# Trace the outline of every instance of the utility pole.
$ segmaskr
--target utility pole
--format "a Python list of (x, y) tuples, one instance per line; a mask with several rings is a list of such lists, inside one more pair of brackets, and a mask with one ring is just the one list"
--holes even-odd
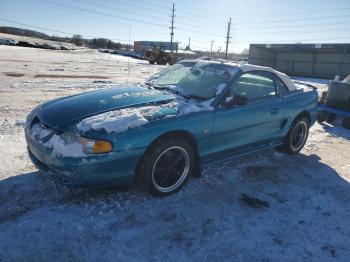
[(174, 3), (173, 3), (171, 11), (172, 13), (170, 17), (171, 17), (171, 28), (170, 26), (171, 32), (170, 31), (171, 38), (171, 53), (173, 53), (173, 45), (174, 29), (174, 19), (175, 15), (174, 14), (175, 10)]
[(226, 40), (226, 48), (225, 55), (225, 59), (227, 59), (228, 49), (228, 44), (229, 46), (231, 36), (230, 36), (231, 20), (231, 16), (228, 23), (227, 33)]
[(212, 50), (214, 41), (210, 41), (211, 43), (210, 56), (212, 56)]

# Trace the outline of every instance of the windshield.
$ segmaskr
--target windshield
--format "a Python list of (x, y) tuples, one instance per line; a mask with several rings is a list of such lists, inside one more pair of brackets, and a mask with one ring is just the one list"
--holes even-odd
[(225, 68), (225, 67), (219, 64), (212, 64), (196, 62), (183, 62), (173, 66), (157, 75), (147, 82), (156, 88), (161, 88), (168, 89), (181, 95), (206, 100), (213, 98), (217, 92), (217, 87), (221, 84), (226, 82), (230, 79), (231, 75)]

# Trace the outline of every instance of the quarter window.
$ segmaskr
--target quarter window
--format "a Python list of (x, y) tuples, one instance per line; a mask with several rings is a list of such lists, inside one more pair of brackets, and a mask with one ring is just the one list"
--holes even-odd
[(288, 94), (289, 92), (288, 88), (285, 85), (277, 76), (275, 79), (276, 88), (277, 92), (279, 95), (284, 96)]
[(251, 73), (246, 73), (240, 76), (238, 80), (234, 83), (232, 87), (232, 91), (233, 95), (242, 95), (248, 97), (249, 101), (276, 95), (275, 94), (275, 86), (273, 78), (263, 73), (253, 72)]

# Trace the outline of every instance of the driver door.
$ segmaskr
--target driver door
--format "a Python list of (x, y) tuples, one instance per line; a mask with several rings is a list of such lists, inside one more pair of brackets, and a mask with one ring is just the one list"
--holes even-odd
[(276, 93), (274, 75), (268, 72), (254, 71), (255, 72), (244, 73), (235, 81), (231, 87), (230, 92), (226, 98), (228, 100), (236, 95), (248, 97), (248, 102), (244, 105), (222, 105), (216, 108), (214, 115), (214, 121), (212, 137), (212, 153), (214, 154), (229, 151), (243, 147), (248, 148), (261, 146), (263, 143), (267, 145), (276, 139), (277, 132), (280, 128), (283, 117), (282, 99)]

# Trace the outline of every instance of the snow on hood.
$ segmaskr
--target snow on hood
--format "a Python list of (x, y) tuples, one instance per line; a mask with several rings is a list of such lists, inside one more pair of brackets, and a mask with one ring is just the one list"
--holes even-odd
[(130, 128), (136, 128), (149, 122), (144, 116), (150, 114), (154, 111), (159, 110), (159, 107), (153, 106), (146, 106), (148, 107), (132, 108), (127, 108), (118, 110), (114, 110), (87, 118), (83, 120), (77, 124), (77, 129), (83, 132), (87, 132), (91, 129), (95, 130), (99, 130), (103, 129), (110, 133), (118, 133), (126, 131)]
[(176, 96), (170, 93), (156, 90), (150, 90), (146, 87), (132, 86), (124, 86), (126, 87), (121, 87), (101, 89), (95, 91), (62, 98), (51, 101), (41, 105), (37, 115), (41, 122), (50, 127), (57, 130), (65, 131), (83, 119), (106, 112), (127, 107), (135, 107), (146, 104), (153, 103), (161, 104), (176, 99)]
[(209, 111), (214, 109), (211, 105), (214, 99), (212, 99), (202, 102), (198, 102), (181, 98), (177, 100), (166, 104), (154, 106), (149, 106), (126, 108), (115, 110), (100, 114), (84, 119), (76, 125), (78, 130), (84, 133), (93, 130), (104, 130), (108, 133), (119, 133), (127, 131), (129, 129), (137, 128), (148, 123), (159, 115), (165, 115), (161, 112), (170, 108), (170, 112), (165, 113), (167, 118), (204, 111)]

